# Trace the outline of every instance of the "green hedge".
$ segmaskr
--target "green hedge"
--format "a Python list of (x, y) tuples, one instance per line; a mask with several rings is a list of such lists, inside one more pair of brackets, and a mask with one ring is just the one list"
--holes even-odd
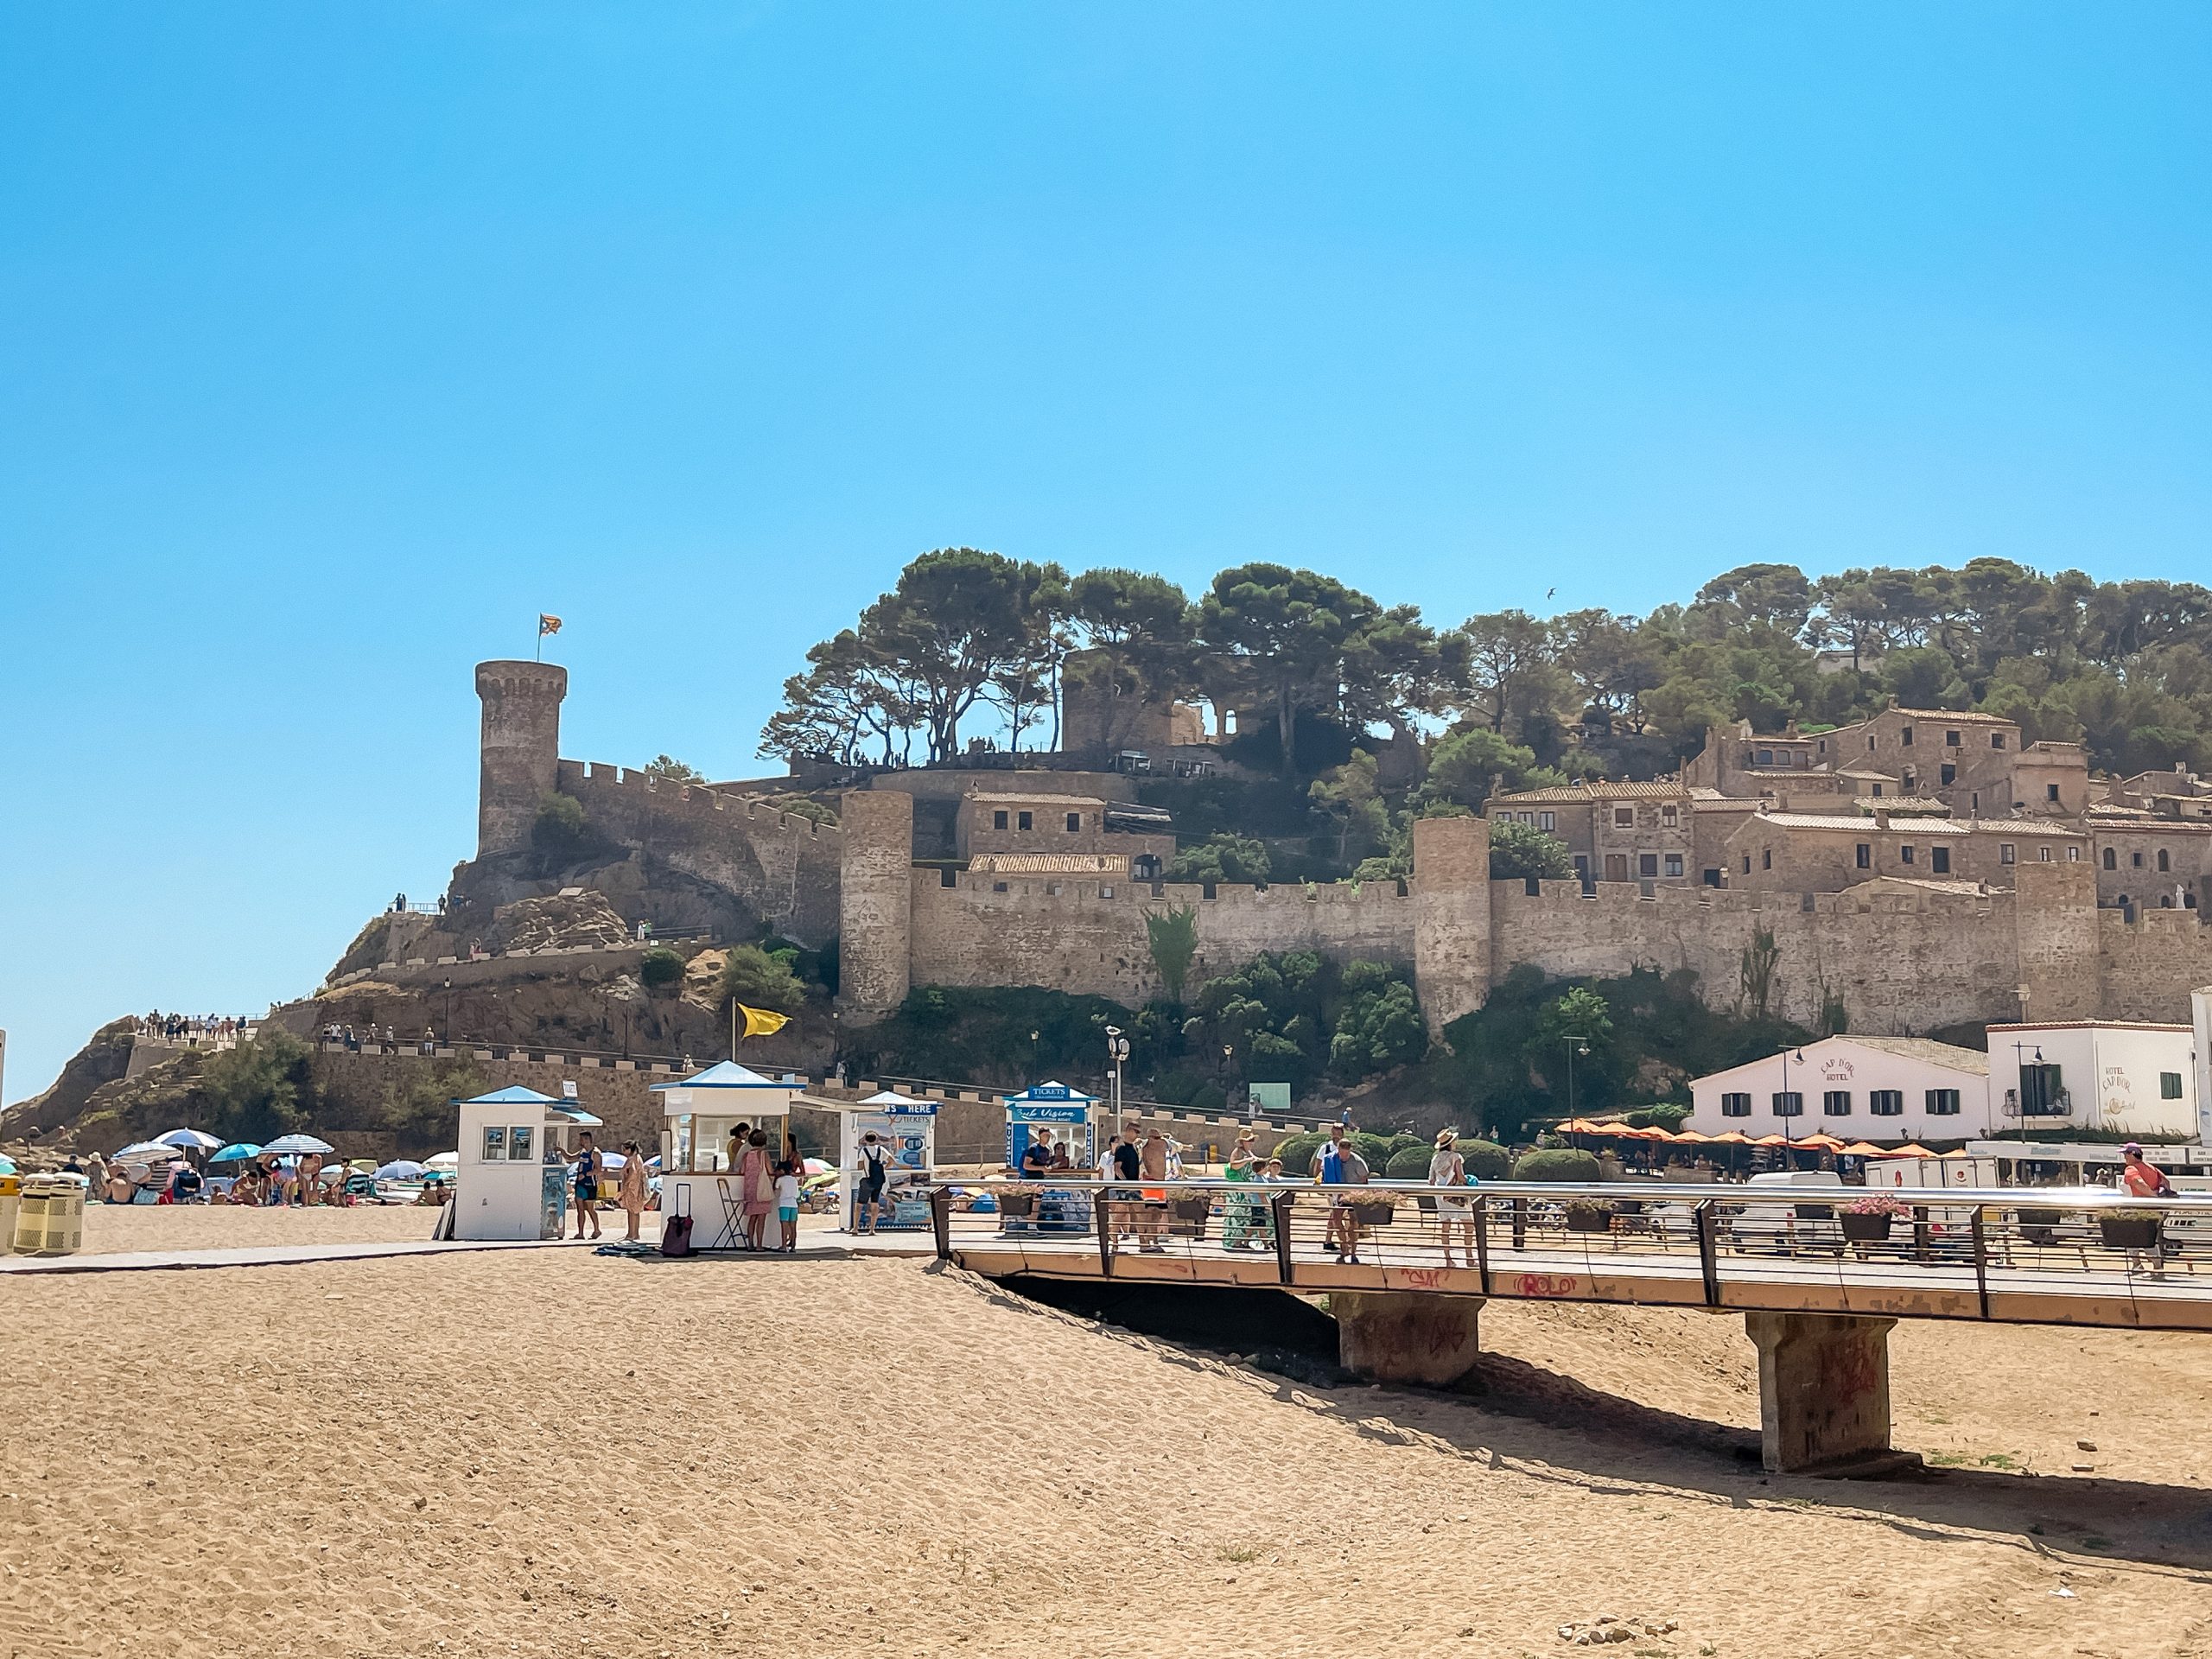
[(1579, 1149), (1553, 1148), (1532, 1151), (1523, 1155), (1513, 1170), (1513, 1179), (1521, 1181), (1544, 1182), (1595, 1182), (1602, 1179), (1599, 1160), (1594, 1154)]
[(1427, 1178), (1434, 1148), (1433, 1145), (1417, 1144), (1400, 1149), (1390, 1156), (1384, 1172), (1389, 1178), (1395, 1179), (1419, 1179)]
[(1314, 1154), (1327, 1137), (1323, 1133), (1302, 1131), (1289, 1135), (1278, 1144), (1273, 1155), (1282, 1160), (1286, 1174), (1306, 1175), (1312, 1173), (1312, 1160)]

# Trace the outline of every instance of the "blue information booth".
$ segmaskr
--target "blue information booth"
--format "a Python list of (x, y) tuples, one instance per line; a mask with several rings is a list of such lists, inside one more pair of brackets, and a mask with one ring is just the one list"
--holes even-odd
[(1003, 1097), (1007, 1114), (1007, 1162), (1022, 1179), (1037, 1182), (1041, 1188), (1033, 1219), (1008, 1217), (1005, 1231), (1061, 1234), (1088, 1233), (1092, 1223), (1092, 1192), (1087, 1188), (1054, 1188), (1049, 1174), (1039, 1173), (1029, 1154), (1041, 1139), (1047, 1147), (1065, 1151), (1067, 1165), (1058, 1174), (1090, 1177), (1096, 1166), (1098, 1099), (1057, 1082), (1047, 1082)]

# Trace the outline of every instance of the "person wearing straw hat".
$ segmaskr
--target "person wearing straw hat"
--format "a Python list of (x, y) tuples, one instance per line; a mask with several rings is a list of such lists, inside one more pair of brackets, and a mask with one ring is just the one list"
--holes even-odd
[[(1467, 1265), (1476, 1263), (1475, 1230), (1471, 1201), (1463, 1198), (1447, 1198), (1439, 1194), (1435, 1199), (1446, 1268), (1453, 1266), (1452, 1234), (1455, 1225), (1462, 1230)], [(1457, 1129), (1446, 1128), (1439, 1131), (1429, 1171), (1429, 1184), (1436, 1187), (1463, 1188), (1465, 1183), (1465, 1155), (1456, 1150)]]

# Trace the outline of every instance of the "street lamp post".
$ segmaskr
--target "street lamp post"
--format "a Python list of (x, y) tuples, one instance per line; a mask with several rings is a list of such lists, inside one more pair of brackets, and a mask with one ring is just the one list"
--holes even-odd
[[(1784, 1156), (1783, 1164), (1785, 1168), (1789, 1167), (1788, 1154), (1792, 1148), (1792, 1138), (1789, 1123), (1782, 1109), (1789, 1103), (1789, 1069), (1792, 1056), (1790, 1049), (1786, 1046), (1780, 1052), (1782, 1065), (1782, 1088), (1777, 1104), (1776, 1115), (1782, 1126)], [(1801, 1065), (1806, 1063), (1801, 1048), (1795, 1056)]]
[(1569, 1123), (1573, 1123), (1577, 1116), (1576, 1092), (1573, 1062), (1577, 1054), (1586, 1055), (1590, 1051), (1586, 1039), (1579, 1035), (1569, 1035), (1562, 1039), (1566, 1051), (1566, 1061), (1569, 1102)]
[(443, 1020), (445, 1046), (452, 1046), (451, 1017), (451, 999), (453, 986), (452, 980), (448, 977), (443, 981)]
[(1111, 1063), (1112, 1121), (1117, 1128), (1121, 1121), (1123, 1096), (1123, 1066), (1131, 1052), (1130, 1043), (1119, 1027), (1109, 1025), (1105, 1029), (1109, 1058)]

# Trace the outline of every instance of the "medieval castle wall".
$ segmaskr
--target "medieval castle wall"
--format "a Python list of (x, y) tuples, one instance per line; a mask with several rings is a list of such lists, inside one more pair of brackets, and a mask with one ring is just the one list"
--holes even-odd
[(563, 760), (557, 763), (557, 788), (581, 802), (590, 829), (620, 845), (642, 850), (677, 870), (734, 893), (778, 933), (811, 945), (823, 944), (837, 931), (842, 839), (839, 828), (783, 812), (765, 803), (658, 779), (636, 770)]
[[(2133, 921), (2099, 907), (2089, 862), (2020, 862), (2012, 891), (1866, 885), (1833, 893), (1759, 892), (1669, 884), (1542, 882), (1537, 891), (1488, 879), (1488, 823), (1478, 818), (1423, 820), (1414, 826), (1414, 874), (1408, 881), (1203, 888), (1090, 875), (1018, 875), (913, 866), (914, 794), (904, 789), (855, 790), (842, 798), (842, 826), (823, 826), (747, 798), (605, 766), (552, 762), (558, 788), (579, 799), (594, 831), (738, 897), (776, 931), (812, 944), (839, 937), (844, 1011), (862, 1020), (893, 1009), (913, 986), (1035, 986), (1139, 1004), (1161, 990), (1147, 944), (1146, 916), (1187, 905), (1198, 918), (1194, 986), (1265, 952), (1302, 949), (1411, 965), (1433, 1025), (1479, 1007), (1491, 985), (1521, 963), (1555, 976), (1618, 975), (1640, 966), (1695, 971), (1709, 1001), (1735, 1002), (1745, 951), (1764, 930), (1777, 950), (1769, 1007), (1804, 1024), (1839, 1001), (1855, 1031), (1915, 1034), (1952, 1025), (2017, 1019), (2185, 1019), (2192, 987), (2212, 982), (2212, 934), (2195, 911), (2147, 912)], [(563, 681), (527, 664), (485, 664), (479, 675), (486, 705), (484, 832), (487, 846), (518, 842), (556, 734)]]

